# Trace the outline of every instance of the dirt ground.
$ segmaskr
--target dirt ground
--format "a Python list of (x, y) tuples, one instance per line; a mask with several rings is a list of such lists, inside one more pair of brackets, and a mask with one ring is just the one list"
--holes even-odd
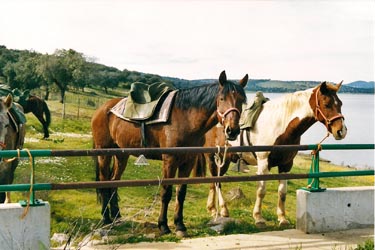
[(200, 238), (188, 239), (183, 239), (180, 243), (168, 242), (140, 243), (134, 244), (112, 245), (95, 245), (94, 241), (79, 249), (86, 250), (93, 250), (116, 249), (121, 250), (126, 249), (149, 250), (154, 250), (158, 249), (169, 250), (173, 249), (180, 250), (192, 249), (203, 250), (229, 250), (246, 249), (269, 250), (340, 250), (346, 250), (355, 249), (356, 246), (364, 242), (368, 239), (374, 239), (374, 228), (368, 228), (364, 229), (355, 229), (331, 233), (317, 234), (306, 234), (299, 230), (291, 229), (282, 231), (266, 232), (251, 234), (230, 235), (222, 236)]

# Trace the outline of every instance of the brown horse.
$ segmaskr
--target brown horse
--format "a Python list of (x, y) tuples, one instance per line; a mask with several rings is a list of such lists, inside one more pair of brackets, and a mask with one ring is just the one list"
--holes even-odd
[[(324, 82), (313, 88), (288, 94), (274, 100), (268, 101), (263, 105), (263, 109), (253, 128), (249, 130), (242, 130), (240, 135), (234, 145), (254, 145), (299, 145), (301, 137), (312, 125), (318, 121), (325, 125), (328, 132), (332, 134), (336, 140), (340, 140), (346, 137), (347, 130), (341, 110), (342, 103), (337, 94), (341, 86), (342, 82), (337, 85)], [(299, 151), (274, 151), (272, 152), (255, 152), (255, 158), (253, 153), (242, 153), (244, 160), (250, 164), (258, 165), (257, 175), (268, 174), (272, 167), (277, 166), (279, 173), (288, 173), (291, 169), (293, 165), (293, 160)], [(266, 185), (265, 181), (259, 181), (257, 185), (257, 197), (253, 212), (253, 216), (257, 225), (261, 227), (265, 226), (265, 221), (261, 214), (262, 201), (266, 193)], [(287, 188), (287, 180), (279, 180), (277, 214), (280, 225), (285, 225), (290, 224), (285, 217), (285, 204)], [(211, 187), (208, 200), (207, 206), (212, 212), (216, 212), (216, 205), (213, 198), (216, 190)], [(214, 162), (208, 161), (212, 176), (217, 174), (217, 168)], [(215, 143), (223, 147), (226, 138), (218, 137)], [(225, 201), (221, 199), (220, 208), (226, 210)], [(220, 212), (221, 216), (225, 216), (229, 213), (225, 210)], [(227, 169), (227, 166), (221, 170), (220, 175), (223, 175)], [(206, 133), (206, 137), (218, 135)], [(222, 196), (219, 188), (219, 201)], [(211, 158), (213, 154), (206, 156)], [(229, 165), (228, 159), (225, 164)], [(213, 140), (211, 137), (207, 142)]]
[[(196, 176), (205, 176), (207, 168), (208, 167), (212, 177), (219, 176), (223, 176), (227, 171), (229, 167), (231, 162), (237, 163), (240, 158), (237, 153), (226, 153), (225, 156), (223, 151), (219, 153), (209, 153), (199, 154), (193, 170)], [(229, 211), (227, 207), (223, 196), (221, 192), (221, 183), (210, 183), (209, 194), (207, 201), (207, 209), (211, 214), (214, 218), (218, 214), (223, 217), (229, 217)], [(218, 146), (222, 147), (231, 145), (226, 138), (224, 130), (224, 127), (219, 124), (208, 131), (205, 135), (205, 142), (204, 147), (214, 147)], [(217, 210), (215, 200), (216, 202), (216, 194), (218, 199), (220, 211)]]
[(49, 128), (48, 130), (51, 120), (51, 116), (50, 111), (46, 102), (42, 99), (37, 96), (33, 95), (30, 95), (27, 100), (21, 101), (19, 102), (22, 107), (23, 107), (24, 111), (24, 113), (27, 113), (32, 112), (42, 125), (43, 126), (44, 138), (43, 136), (44, 139), (49, 138)]
[[(21, 149), (23, 145), (24, 141), (25, 133), (25, 128), (24, 124), (17, 124), (16, 120), (11, 118), (11, 114), (10, 110), (12, 105), (16, 105), (20, 113), (22, 111), (22, 107), (16, 103), (13, 103), (12, 95), (8, 95), (5, 99), (0, 100), (0, 150), (10, 150)], [(14, 177), (14, 173), (16, 168), (18, 164), (18, 158), (14, 158), (12, 159), (0, 159), (0, 184), (12, 184)], [(9, 193), (2, 192), (0, 195), (0, 203), (10, 203), (10, 197)]]
[[(205, 84), (201, 86), (187, 89), (182, 89), (177, 92), (171, 108), (171, 113), (169, 119), (166, 123), (159, 123), (145, 126), (145, 131), (148, 147), (180, 147), (203, 146), (205, 133), (219, 122), (225, 127), (226, 136), (233, 141), (240, 132), (239, 121), (242, 106), (246, 99), (244, 88), (248, 80), (248, 74), (238, 84), (228, 81), (224, 70), (219, 77), (218, 83), (210, 84)], [(91, 125), (94, 144), (94, 148), (133, 148), (142, 147), (141, 125), (136, 123), (126, 121), (119, 118), (109, 111), (122, 99), (118, 98), (109, 101), (97, 110), (93, 116)], [(178, 177), (189, 177), (196, 158), (196, 154), (187, 153), (175, 155), (171, 154), (153, 155), (146, 155), (146, 157), (163, 160), (163, 178), (174, 178), (178, 171)], [(119, 180), (126, 167), (129, 154), (119, 154), (114, 157), (113, 169), (110, 168), (111, 156), (100, 156), (96, 158), (97, 176), (99, 181), (114, 180)], [(113, 218), (120, 217), (117, 194), (117, 188), (98, 190), (102, 205), (102, 212), (104, 223), (110, 223)], [(186, 236), (186, 228), (183, 221), (183, 206), (186, 194), (187, 184), (176, 187), (176, 204), (174, 218), (174, 223), (176, 227), (176, 233), (181, 236)], [(167, 216), (168, 205), (172, 196), (172, 185), (162, 185), (161, 192), (161, 209), (158, 224), (161, 234), (166, 234), (171, 232), (168, 225)]]

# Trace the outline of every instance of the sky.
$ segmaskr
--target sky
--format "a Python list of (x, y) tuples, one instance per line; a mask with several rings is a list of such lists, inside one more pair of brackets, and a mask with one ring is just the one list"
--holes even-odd
[(186, 79), (218, 78), (221, 71), (225, 70), (229, 79), (240, 79), (247, 73), (251, 79), (306, 80), (338, 82), (342, 80), (346, 83), (358, 80), (373, 81), (375, 77), (374, 64), (375, 0), (280, 0), (276, 1), (268, 0), (234, 0), (230, 1), (218, 0), (193, 1), (171, 0), (136, 1), (102, 0), (0, 0), (0, 45), (5, 45), (8, 49), (31, 50), (38, 52), (51, 54), (57, 49), (73, 49), (84, 54), (90, 60), (118, 68)]

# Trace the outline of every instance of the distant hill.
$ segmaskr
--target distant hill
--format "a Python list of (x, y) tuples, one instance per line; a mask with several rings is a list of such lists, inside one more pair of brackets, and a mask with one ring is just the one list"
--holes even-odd
[[(315, 81), (286, 81), (267, 79), (250, 79), (245, 90), (255, 92), (255, 91), (272, 92), (293, 92), (310, 88), (317, 86), (321, 82)], [(344, 84), (339, 91), (342, 93), (359, 93), (374, 94), (374, 82), (357, 81), (348, 84)], [(178, 88), (188, 88), (204, 84), (212, 83), (216, 81), (216, 79), (207, 79), (189, 80), (177, 78), (169, 77), (163, 77), (163, 79), (170, 81)]]
[(368, 81), (357, 81), (350, 83), (345, 86), (348, 86), (356, 88), (374, 89), (374, 81), (366, 82)]

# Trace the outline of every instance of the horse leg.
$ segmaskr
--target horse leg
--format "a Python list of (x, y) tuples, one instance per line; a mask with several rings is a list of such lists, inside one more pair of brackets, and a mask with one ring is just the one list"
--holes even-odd
[(174, 223), (176, 227), (176, 235), (179, 237), (186, 237), (187, 235), (187, 231), (186, 227), (183, 222), (183, 208), (187, 190), (187, 184), (181, 184), (183, 185), (178, 185), (176, 188), (176, 202), (174, 218)]
[[(218, 196), (218, 200), (220, 212), (220, 216), (225, 217), (229, 217), (229, 211), (226, 205), (226, 203), (221, 191), (221, 183), (211, 183), (210, 185), (210, 189), (206, 207), (209, 212), (211, 212), (211, 216), (216, 216), (217, 214), (216, 201), (216, 193)], [(214, 156), (212, 154), (212, 157), (208, 158), (207, 161), (208, 162), (210, 171), (212, 176), (217, 176), (218, 174), (216, 173), (220, 172), (220, 176), (222, 176), (226, 173), (230, 163), (230, 159), (226, 159), (225, 164), (221, 167), (219, 171), (214, 160)]]
[(6, 192), (5, 195), (5, 199), (4, 203), (7, 204), (7, 203), (11, 203), (11, 197), (10, 192)]
[(37, 118), (42, 125), (43, 128), (44, 138), (45, 139), (49, 137), (49, 134), (47, 122), (44, 120), (43, 116), (44, 115), (40, 116), (36, 113), (33, 112), (33, 113)]
[[(98, 190), (97, 188), (98, 195), (102, 204), (102, 208), (101, 213), (103, 217), (103, 222), (104, 224), (108, 224), (112, 223), (112, 221), (110, 217), (109, 206), (109, 202), (111, 198), (111, 189), (105, 188), (99, 188)], [(98, 155), (96, 164), (97, 172), (97, 180), (100, 181), (108, 181), (110, 177), (110, 168), (109, 166), (111, 162), (111, 156), (99, 156)]]
[(6, 193), (2, 192), (0, 192), (0, 204), (3, 203), (5, 203), (6, 197)]
[(44, 134), (44, 139), (50, 138), (49, 137), (49, 133), (48, 126), (46, 122), (44, 122), (43, 124), (42, 122)]
[(158, 227), (160, 231), (161, 235), (172, 233), (168, 226), (167, 214), (168, 206), (172, 196), (172, 186), (170, 185), (162, 185), (161, 192), (160, 190), (161, 200), (161, 207), (160, 214), (158, 220)]
[[(162, 185), (160, 193), (161, 199), (161, 207), (159, 216), (158, 221), (158, 227), (160, 231), (161, 235), (172, 233), (171, 232), (170, 228), (169, 230), (167, 215), (168, 210), (168, 206), (172, 196), (172, 185)], [(175, 177), (177, 170), (177, 169), (174, 157), (170, 155), (164, 154), (163, 157), (163, 177), (166, 178), (171, 178)]]
[(216, 205), (216, 190), (215, 185), (214, 183), (210, 183), (209, 196), (208, 194), (207, 202), (206, 206), (207, 210), (213, 217), (216, 216), (217, 212)]
[[(114, 157), (114, 166), (112, 172), (112, 176), (111, 180), (120, 180), (122, 175), (125, 170), (129, 156), (127, 155), (118, 155)], [(116, 220), (116, 219), (121, 218), (121, 216), (118, 203), (118, 188), (112, 188), (111, 190), (110, 209), (111, 217)]]
[[(265, 196), (266, 192), (266, 182), (264, 181), (258, 181), (257, 183), (257, 187), (256, 196), (257, 194), (256, 200), (253, 211), (253, 217), (255, 220), (256, 226), (261, 228), (266, 226), (266, 220), (263, 218), (261, 210), (262, 210), (262, 202)], [(258, 163), (258, 170), (257, 174), (260, 175), (268, 174), (269, 172), (268, 167), (268, 163), (267, 159), (263, 159), (261, 161), (259, 158)]]
[[(220, 215), (223, 217), (229, 217), (229, 211), (226, 204), (224, 197), (222, 194), (221, 187), (221, 183), (219, 183), (218, 186), (218, 198), (220, 210)], [(225, 164), (220, 168), (220, 176), (223, 176), (227, 171), (229, 167), (231, 161), (229, 155), (229, 153), (226, 157), (228, 158), (225, 160)]]
[[(211, 216), (215, 217), (217, 213), (216, 202), (216, 187), (215, 183), (211, 183), (209, 189), (209, 193), (206, 206), (208, 212), (210, 212)], [(205, 154), (206, 161), (208, 165), (209, 171), (210, 169), (211, 176), (217, 176), (217, 168), (215, 163), (214, 162), (214, 154), (207, 154), (206, 156)]]
[[(183, 208), (187, 190), (187, 184), (181, 184), (183, 185), (178, 185), (176, 188), (176, 201), (174, 217), (174, 223), (176, 227), (176, 235), (179, 237), (186, 237), (187, 235), (187, 229), (183, 221)], [(190, 174), (193, 167), (193, 164), (190, 163), (195, 161), (190, 161), (190, 159), (189, 159), (184, 163), (179, 166), (178, 177), (179, 178), (189, 177)]]
[(221, 183), (218, 183), (218, 198), (220, 210), (220, 216), (223, 217), (229, 217), (229, 211), (226, 205), (225, 199), (224, 198), (222, 194), (221, 187)]
[(278, 216), (279, 226), (286, 226), (290, 224), (288, 220), (286, 219), (285, 214), (286, 216), (285, 209), (285, 205), (287, 190), (287, 180), (281, 180), (279, 181), (278, 194), (278, 201), (277, 214)]

